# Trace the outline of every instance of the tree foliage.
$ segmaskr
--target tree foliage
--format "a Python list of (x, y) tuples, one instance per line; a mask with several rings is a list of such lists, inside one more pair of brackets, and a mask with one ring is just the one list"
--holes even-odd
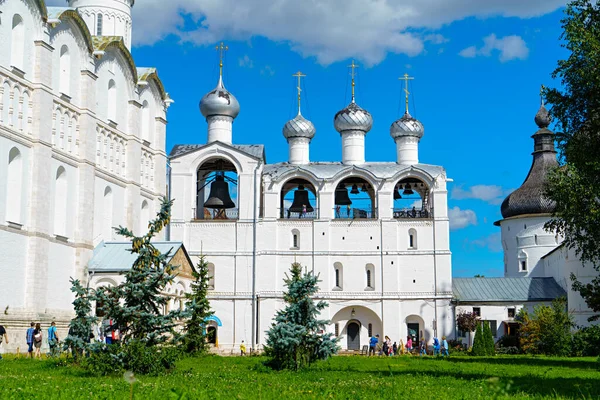
[[(551, 174), (546, 190), (546, 196), (557, 204), (552, 220), (546, 224), (546, 228), (557, 232), (564, 237), (564, 242), (567, 247), (575, 250), (582, 262), (590, 263), (598, 270), (600, 266), (600, 184), (600, 75), (597, 70), (600, 63), (600, 2), (588, 0), (574, 0), (567, 5), (562, 23), (563, 32), (560, 38), (564, 41), (563, 45), (569, 52), (569, 57), (565, 60), (559, 60), (552, 77), (561, 79), (562, 88), (548, 89), (545, 94), (548, 101), (552, 106), (550, 111), (560, 131), (557, 135), (562, 165)], [(596, 312), (600, 312), (600, 277), (596, 277), (591, 283), (581, 283), (572, 275), (574, 289), (578, 290), (590, 308)]]
[(489, 321), (485, 321), (484, 323), (483, 330), (484, 342), (486, 351), (486, 355), (491, 356), (495, 355), (495, 344), (490, 325)]
[(485, 341), (483, 330), (481, 324), (477, 324), (475, 335), (472, 348), (472, 355), (477, 356), (483, 356), (487, 355), (487, 351)]
[(207, 346), (206, 341), (206, 321), (213, 313), (210, 308), (210, 303), (207, 298), (210, 278), (208, 264), (204, 255), (201, 255), (196, 268), (192, 267), (192, 275), (194, 279), (190, 286), (190, 292), (186, 293), (186, 318), (183, 341), (183, 345), (187, 353), (201, 353), (205, 351)]
[(270, 363), (272, 367), (297, 370), (307, 366), (317, 360), (325, 359), (338, 352), (337, 339), (330, 333), (323, 333), (329, 321), (317, 319), (320, 312), (327, 307), (327, 303), (323, 301), (316, 302), (311, 298), (318, 290), (318, 277), (311, 272), (303, 272), (300, 263), (293, 263), (290, 272), (284, 280), (287, 290), (284, 294), (285, 308), (278, 311), (275, 316), (275, 321), (267, 333), (265, 352), (271, 359)]
[(468, 346), (470, 346), (470, 336), (472, 332), (476, 329), (478, 324), (479, 318), (475, 313), (472, 312), (460, 311), (456, 319), (457, 326), (459, 330), (469, 333), (469, 341)]
[(71, 291), (75, 293), (75, 300), (73, 301), (75, 316), (70, 322), (68, 334), (63, 343), (65, 349), (71, 349), (73, 355), (76, 359), (85, 351), (89, 350), (90, 337), (92, 333), (92, 325), (96, 322), (96, 318), (92, 314), (92, 302), (93, 296), (90, 289), (82, 286), (80, 281), (70, 277), (71, 287)]
[(531, 354), (541, 354), (563, 356), (569, 355), (571, 350), (571, 329), (574, 325), (571, 317), (567, 310), (565, 297), (553, 301), (550, 306), (544, 305), (540, 305), (536, 306), (531, 314), (523, 307), (514, 319), (521, 323), (520, 330), (520, 343), (522, 351)]

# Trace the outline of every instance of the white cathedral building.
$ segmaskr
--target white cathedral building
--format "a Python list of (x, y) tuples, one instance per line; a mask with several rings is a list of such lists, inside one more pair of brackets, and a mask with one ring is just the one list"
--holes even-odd
[(420, 162), (418, 146), (425, 128), (407, 112), (391, 124), (390, 133), (397, 150), (396, 161), (374, 162), (365, 161), (365, 138), (372, 126), (372, 115), (358, 105), (353, 92), (350, 104), (332, 116), (341, 138), (342, 160), (311, 162), (309, 149), (317, 129), (300, 112), (282, 128), (289, 147), (288, 162), (267, 164), (263, 145), (236, 143), (233, 125), (241, 107), (220, 76), (215, 88), (201, 98), (200, 109), (208, 124), (206, 143), (176, 145), (168, 157), (165, 150), (167, 108), (172, 102), (153, 68), (136, 67), (130, 53), (133, 0), (68, 0), (68, 7), (46, 7), (42, 0), (0, 0), (0, 291), (0, 323), (8, 328), (11, 351), (23, 346), (23, 333), (31, 320), (47, 325), (54, 320), (63, 331), (73, 314), (69, 277), (81, 278), (93, 287), (117, 284), (132, 261), (126, 243), (122, 243), (111, 228), (121, 224), (141, 233), (165, 194), (175, 199), (170, 227), (157, 245), (163, 252), (173, 248), (173, 262), (182, 266), (180, 278), (166, 294), (173, 298), (168, 307), (182, 307), (182, 296), (189, 287), (189, 265), (205, 254), (212, 274), (210, 300), (216, 315), (208, 323), (211, 336), (223, 351), (233, 351), (242, 340), (261, 350), (276, 310), (283, 306), (284, 276), (294, 261), (317, 273), (321, 280), (318, 296), (330, 304), (321, 316), (332, 321), (326, 329), (340, 337), (342, 349), (359, 350), (372, 334), (388, 335), (395, 340), (460, 336), (455, 327), (455, 315), (462, 310), (478, 312), (482, 319), (494, 321), (498, 337), (511, 331), (515, 311), (565, 295), (580, 325), (592, 314), (577, 293), (570, 290), (570, 271), (586, 282), (597, 273), (560, 244), (561, 238), (543, 231), (543, 223), (549, 219), (554, 206), (543, 198), (541, 188), (548, 168), (557, 163), (545, 107), (538, 112), (533, 167), (524, 184), (503, 203), (501, 226), (505, 258), (505, 278), (452, 278), (446, 173), (443, 167)]

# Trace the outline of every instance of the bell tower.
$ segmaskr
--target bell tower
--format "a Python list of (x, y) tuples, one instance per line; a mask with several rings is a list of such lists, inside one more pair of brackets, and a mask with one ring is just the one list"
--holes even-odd
[(128, 49), (131, 50), (131, 39), (132, 27), (131, 8), (133, 7), (135, 0), (68, 0), (69, 6), (76, 8), (86, 23), (93, 37), (94, 36), (121, 36)]

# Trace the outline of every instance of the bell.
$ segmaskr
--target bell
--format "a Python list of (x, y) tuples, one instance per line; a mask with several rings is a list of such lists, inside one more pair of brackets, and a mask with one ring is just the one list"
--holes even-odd
[(406, 184), (405, 188), (402, 194), (406, 195), (410, 195), (414, 194), (414, 192), (411, 188), (411, 186), (410, 184)]
[(299, 185), (297, 189), (294, 194), (293, 202), (289, 209), (290, 212), (299, 213), (303, 213), (304, 209), (308, 212), (312, 212), (315, 210), (310, 203), (309, 198), (309, 192), (305, 189), (303, 185)]
[(359, 192), (358, 188), (356, 184), (353, 184), (352, 188), (350, 192), (352, 194), (359, 194)]
[(223, 209), (234, 208), (235, 204), (230, 197), (227, 183), (222, 175), (217, 175), (215, 179), (211, 184), (210, 194), (209, 197), (204, 204), (204, 208), (219, 209)]
[(334, 201), (335, 205), (348, 205), (352, 204), (352, 202), (349, 198), (347, 189), (346, 188), (343, 184), (339, 184), (335, 191), (335, 196)]
[(393, 198), (394, 200), (398, 200), (402, 198), (401, 194), (399, 193), (398, 188), (396, 188), (394, 189)]
[(368, 190), (365, 183), (364, 185), (363, 183), (361, 190), (363, 192), (367, 192)]

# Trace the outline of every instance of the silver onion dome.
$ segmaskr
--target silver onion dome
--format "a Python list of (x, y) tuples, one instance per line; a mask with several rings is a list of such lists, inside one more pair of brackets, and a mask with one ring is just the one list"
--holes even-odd
[(205, 118), (216, 115), (227, 116), (232, 118), (236, 118), (240, 110), (239, 104), (236, 98), (224, 87), (222, 77), (220, 77), (218, 84), (215, 89), (204, 95), (200, 102), (200, 111)]
[(345, 131), (356, 130), (367, 132), (372, 128), (373, 120), (371, 114), (356, 104), (353, 100), (348, 106), (337, 113), (334, 118), (334, 126), (337, 131), (341, 133)]
[(283, 128), (283, 134), (286, 139), (300, 137), (311, 139), (315, 136), (316, 130), (312, 122), (303, 117), (300, 112), (294, 118), (286, 123)]
[(418, 138), (422, 138), (424, 134), (424, 128), (421, 122), (414, 118), (406, 111), (404, 115), (399, 119), (392, 123), (390, 130), (390, 135), (395, 139), (399, 137), (409, 136), (413, 136)]

